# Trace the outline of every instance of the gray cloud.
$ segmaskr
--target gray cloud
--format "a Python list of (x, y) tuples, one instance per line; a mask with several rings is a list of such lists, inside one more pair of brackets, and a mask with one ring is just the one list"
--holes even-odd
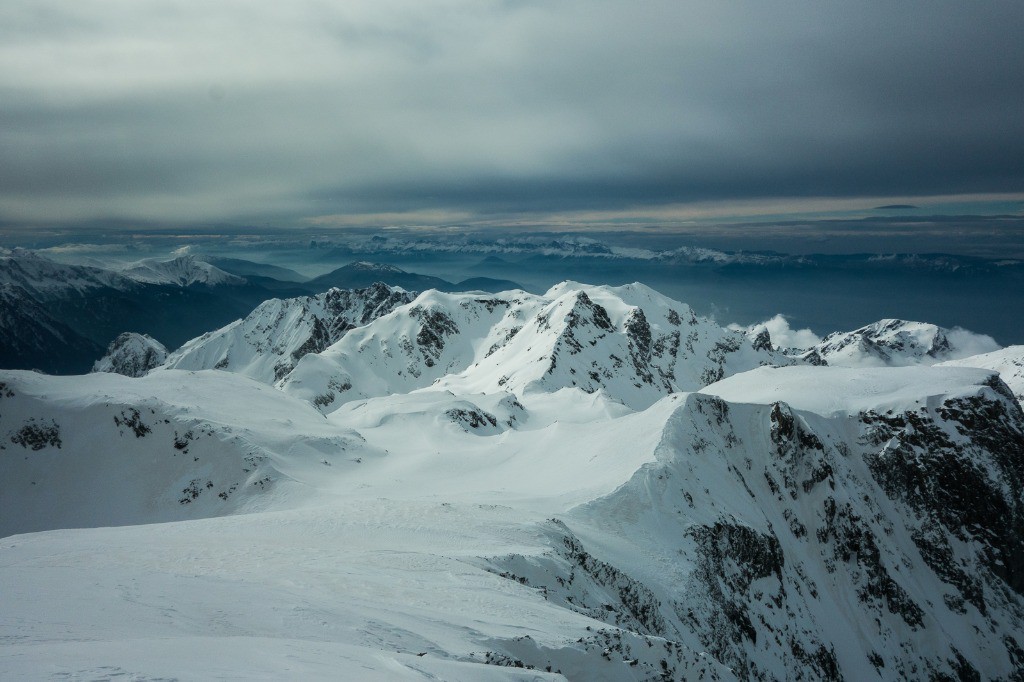
[(897, 196), (1019, 191), (1024, 185), (1024, 15), (1016, 2), (786, 3), (569, 0), (550, 2), (411, 1), (297, 2), (283, 6), (224, 3), (37, 0), (0, 6), (0, 219), (62, 221), (90, 219), (225, 220), (268, 216), (283, 222), (323, 214), (446, 209), (479, 213), (595, 209), (718, 199), (829, 196)]

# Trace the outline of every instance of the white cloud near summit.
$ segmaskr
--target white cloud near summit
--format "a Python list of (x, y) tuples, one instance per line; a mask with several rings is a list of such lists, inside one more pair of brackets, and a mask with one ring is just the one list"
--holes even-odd
[(733, 323), (727, 328), (745, 331), (749, 333), (757, 333), (765, 329), (769, 332), (773, 345), (788, 349), (792, 348), (799, 349), (807, 349), (820, 343), (822, 339), (808, 328), (800, 329), (793, 329), (790, 325), (788, 320), (783, 314), (776, 314), (775, 316), (762, 322), (747, 326), (743, 326)]

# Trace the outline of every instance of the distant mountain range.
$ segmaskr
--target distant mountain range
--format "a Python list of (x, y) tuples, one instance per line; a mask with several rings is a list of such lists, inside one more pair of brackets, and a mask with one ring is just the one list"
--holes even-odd
[(392, 265), (363, 261), (356, 261), (305, 282), (305, 286), (315, 291), (324, 291), (331, 288), (352, 289), (364, 288), (379, 282), (413, 291), (432, 289), (443, 291), (467, 291), (478, 290), (494, 292), (521, 288), (519, 284), (510, 280), (495, 279), (484, 277), (477, 277), (453, 283), (437, 277), (410, 273)]
[(132, 263), (117, 269), (60, 263), (23, 248), (0, 252), (0, 332), (0, 367), (30, 369), (59, 374), (87, 372), (109, 342), (125, 332), (145, 334), (171, 349), (203, 333), (249, 314), (259, 303), (280, 296), (292, 297), (320, 293), (335, 286), (362, 288), (378, 282), (420, 290), (424, 288), (495, 290), (519, 287), (514, 282), (477, 278), (456, 284), (384, 265), (368, 263), (351, 264), (308, 282), (272, 278), (276, 275), (303, 278), (290, 270), (237, 259), (209, 258), (186, 254), (169, 260), (149, 259)]
[(339, 235), (316, 244), (305, 257), (321, 261), (376, 260), (416, 269), (418, 264), (450, 263), (463, 273), (517, 281), (529, 291), (542, 292), (564, 279), (620, 285), (638, 281), (679, 300), (685, 300), (703, 315), (720, 317), (723, 322), (753, 323), (781, 312), (820, 332), (857, 327), (885, 318), (925, 320), (947, 327), (961, 326), (993, 336), (1002, 344), (1024, 343), (1024, 329), (1010, 311), (1024, 310), (1024, 260), (1013, 258), (998, 259), (936, 253), (787, 254), (768, 251), (732, 251), (678, 244), (678, 240), (657, 236), (653, 230), (639, 237), (621, 233), (610, 237), (516, 233), (503, 235), (471, 234), (447, 235), (442, 239), (411, 234)]

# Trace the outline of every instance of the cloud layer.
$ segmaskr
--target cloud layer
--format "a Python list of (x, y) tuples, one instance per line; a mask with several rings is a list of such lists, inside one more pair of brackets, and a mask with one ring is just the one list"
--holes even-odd
[(449, 211), (454, 215), (502, 215), (532, 211), (615, 210), (697, 201), (784, 197), (905, 196), (1019, 191), (1024, 184), (1024, 15), (1016, 2), (776, 3), (649, 0), (643, 3), (510, 0), (394, 0), (272, 3), (108, 0), (85, 4), (61, 0), (41, 0), (0, 6), (0, 219), (70, 221), (102, 217), (167, 220), (293, 220), (338, 214)]
[(727, 326), (731, 329), (745, 331), (749, 334), (756, 334), (766, 329), (774, 346), (786, 349), (808, 349), (820, 343), (822, 339), (808, 328), (800, 329), (793, 329), (784, 315), (778, 314), (773, 317), (762, 322), (747, 326), (742, 326), (734, 323)]

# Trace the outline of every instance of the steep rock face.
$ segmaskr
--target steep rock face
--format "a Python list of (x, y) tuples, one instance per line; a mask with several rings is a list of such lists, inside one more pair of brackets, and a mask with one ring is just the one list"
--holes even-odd
[(130, 332), (125, 332), (120, 335), (110, 344), (105, 355), (93, 365), (92, 371), (115, 373), (131, 377), (140, 377), (166, 361), (168, 354), (167, 349), (160, 343), (147, 335)]
[(195, 370), (218, 369), (242, 374), (269, 384), (280, 380), (289, 373), (298, 361), (307, 354), (321, 352), (344, 336), (351, 329), (364, 325), (413, 299), (415, 294), (378, 283), (364, 289), (347, 290), (333, 289), (316, 296), (268, 300), (243, 319), (188, 342), (169, 356), (164, 364), (166, 368)]
[(893, 319), (884, 319), (851, 332), (835, 332), (825, 337), (819, 345), (805, 351), (801, 357), (812, 364), (826, 364), (836, 366), (892, 366), (927, 365), (999, 349), (998, 344), (990, 337), (976, 334), (960, 329), (950, 330), (931, 324)]
[(485, 298), (472, 294), (448, 294), (430, 290), (365, 326), (352, 331), (322, 353), (306, 355), (280, 384), (285, 392), (309, 401), (325, 412), (330, 412), (347, 402), (361, 398), (409, 392), (430, 385), (445, 376), (463, 371), (476, 360), (518, 333), (518, 319), (537, 307), (533, 297), (523, 294), (519, 296)]
[(590, 393), (600, 392), (635, 409), (642, 409), (671, 392), (696, 389), (739, 371), (770, 364), (788, 364), (794, 361), (762, 345), (758, 349), (742, 332), (728, 330), (695, 315), (690, 308), (637, 284), (620, 287), (596, 287), (566, 282), (539, 296), (509, 291), (487, 299), (473, 294), (444, 294), (432, 291), (342, 340), (321, 354), (307, 356), (281, 384), (285, 391), (312, 401), (328, 412), (350, 400), (406, 392), (437, 383), (457, 393), (509, 390), (521, 395), (531, 391), (549, 392), (574, 387)]
[[(667, 679), (688, 679), (694, 672), (684, 652), (704, 651), (741, 679), (1015, 679), (1024, 674), (1021, 550), (1024, 545), (1024, 415), (992, 374), (935, 375), (953, 389), (912, 399), (898, 393), (899, 380), (875, 387), (844, 411), (808, 412), (777, 402), (760, 405), (733, 404), (713, 395), (688, 395), (666, 425), (656, 464), (642, 468), (620, 490), (563, 515), (549, 526), (551, 552), (491, 558), (492, 571), (542, 593), (548, 600), (606, 623), (605, 656), (610, 660), (644, 667), (634, 637), (654, 637), (670, 643), (655, 667), (667, 671)], [(529, 653), (514, 649), (526, 664), (538, 665), (556, 655), (550, 651)], [(735, 384), (743, 375), (723, 382), (727, 395), (748, 390)], [(833, 390), (843, 390), (833, 375), (818, 377)]]
[[(689, 307), (638, 284), (615, 287), (593, 287), (566, 282), (553, 288), (545, 296), (554, 299), (507, 348), (495, 354), (495, 360), (512, 369), (507, 383), (515, 389), (548, 391), (575, 386), (589, 392), (601, 391), (635, 409), (646, 407), (671, 392), (697, 389), (739, 371), (770, 364), (788, 364), (792, 361), (766, 347), (757, 348), (744, 333), (722, 328), (710, 320), (697, 316)], [(539, 345), (544, 351), (541, 358), (548, 365), (541, 375), (529, 371), (532, 350)]]

